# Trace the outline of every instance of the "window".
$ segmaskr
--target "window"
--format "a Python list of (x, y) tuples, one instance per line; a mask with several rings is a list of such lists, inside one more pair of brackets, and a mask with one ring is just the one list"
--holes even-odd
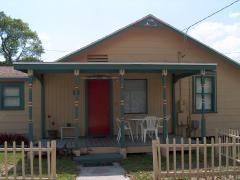
[[(215, 76), (205, 76), (204, 96), (205, 100), (205, 112), (216, 112), (216, 96), (215, 85), (216, 81), (215, 80)], [(196, 113), (200, 113), (202, 109), (202, 97), (201, 80), (201, 76), (194, 76), (193, 79), (193, 111)]]
[(124, 83), (124, 112), (127, 113), (147, 113), (147, 80), (125, 80)]
[(24, 109), (24, 99), (23, 84), (21, 83), (15, 84), (17, 83), (6, 83), (0, 85), (0, 90), (1, 98), (0, 96), (1, 108), (3, 110), (19, 110)]

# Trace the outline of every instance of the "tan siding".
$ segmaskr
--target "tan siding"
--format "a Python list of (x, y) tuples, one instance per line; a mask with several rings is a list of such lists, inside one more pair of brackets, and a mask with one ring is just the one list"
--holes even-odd
[[(28, 87), (27, 82), (25, 82), (24, 89), (24, 96), (25, 100), (24, 105), (24, 110), (16, 110), (0, 111), (0, 124), (1, 124), (0, 128), (0, 132), (13, 133), (27, 134), (28, 118)], [(36, 139), (40, 137), (40, 119), (41, 107), (40, 88), (40, 84), (36, 79), (33, 84), (33, 118), (34, 138)]]
[[(207, 135), (213, 135), (216, 124), (220, 128), (228, 126), (229, 127), (235, 127), (237, 120), (240, 115), (240, 111), (239, 107), (240, 97), (238, 94), (240, 88), (240, 84), (238, 82), (240, 76), (240, 72), (232, 65), (226, 62), (215, 55), (209, 52), (205, 49), (183, 37), (165, 28), (156, 29), (150, 28), (131, 28), (130, 30), (126, 31), (115, 37), (111, 38), (103, 43), (92, 48), (78, 57), (74, 57), (71, 61), (86, 61), (86, 54), (107, 54), (110, 62), (130, 62), (134, 61), (141, 62), (181, 62), (204, 63), (218, 63), (217, 72), (217, 113), (209, 114), (206, 115), (207, 125)], [(148, 106), (149, 114), (161, 114), (162, 104), (161, 105), (162, 97), (162, 93), (160, 76), (160, 72), (158, 77), (149, 78), (148, 82), (149, 98)], [(193, 119), (200, 119), (200, 115), (192, 114), (192, 85), (191, 78), (185, 78), (181, 80), (181, 94), (183, 102), (183, 113), (186, 114), (184, 119), (179, 119), (179, 122), (186, 123), (186, 116), (190, 113)], [(178, 103), (180, 97), (179, 82), (176, 85), (176, 98)], [(168, 90), (169, 94), (168, 99), (169, 104), (171, 104), (171, 88), (169, 83)], [(180, 61), (178, 58), (178, 52), (181, 52), (184, 56)], [(150, 73), (149, 76), (153, 76)], [(114, 101), (115, 106), (116, 101)]]

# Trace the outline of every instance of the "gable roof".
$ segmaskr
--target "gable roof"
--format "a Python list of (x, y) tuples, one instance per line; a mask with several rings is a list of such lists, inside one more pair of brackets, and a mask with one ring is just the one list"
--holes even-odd
[(61, 59), (56, 60), (56, 62), (65, 62), (69, 60), (72, 56), (78, 55), (88, 50), (89, 49), (94, 47), (102, 43), (107, 40), (108, 40), (125, 31), (129, 29), (130, 28), (138, 26), (147, 27), (157, 28), (164, 27), (168, 28), (168, 29), (173, 31), (186, 39), (190, 40), (195, 43), (199, 46), (205, 49), (209, 52), (221, 58), (229, 63), (234, 65), (235, 67), (240, 68), (240, 63), (237, 62), (219, 52), (214, 49), (195, 39), (183, 32), (174, 27), (167, 23), (150, 14), (141, 19), (122, 28), (94, 42), (75, 51), (60, 58)]
[(0, 79), (9, 79), (7, 80), (16, 79), (26, 79), (28, 77), (26, 73), (16, 70), (15, 70), (13, 66), (0, 66)]

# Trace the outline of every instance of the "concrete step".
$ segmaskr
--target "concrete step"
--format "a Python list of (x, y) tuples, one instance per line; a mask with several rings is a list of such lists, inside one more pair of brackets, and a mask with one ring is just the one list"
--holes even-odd
[(117, 162), (123, 159), (123, 156), (119, 153), (103, 153), (99, 154), (94, 154), (82, 155), (73, 157), (73, 160), (79, 162), (81, 164), (93, 164), (104, 163), (108, 163)]

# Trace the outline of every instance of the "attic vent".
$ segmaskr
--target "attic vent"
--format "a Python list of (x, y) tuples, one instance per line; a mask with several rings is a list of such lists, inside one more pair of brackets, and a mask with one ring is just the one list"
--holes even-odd
[(90, 54), (92, 55), (87, 55), (87, 58), (89, 62), (107, 62), (108, 60), (108, 55), (104, 54)]

